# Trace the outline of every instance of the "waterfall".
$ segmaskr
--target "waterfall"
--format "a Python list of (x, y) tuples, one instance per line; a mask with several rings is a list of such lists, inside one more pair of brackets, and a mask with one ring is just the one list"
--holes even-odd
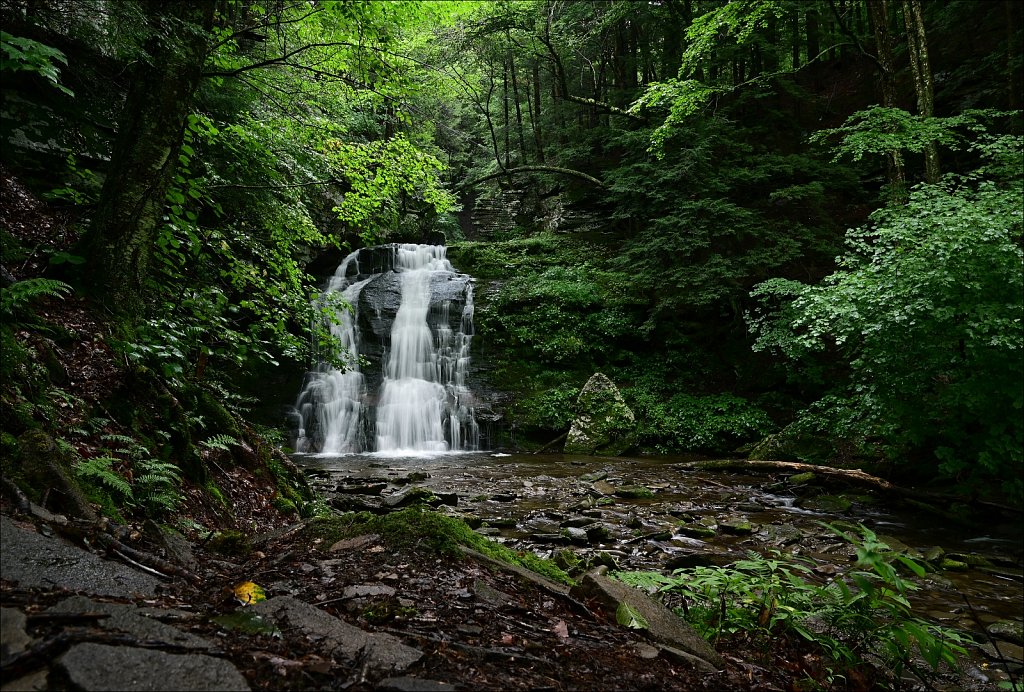
[(322, 361), (307, 375), (295, 405), (296, 430), (294, 448), (299, 452), (413, 454), (474, 450), (479, 446), (479, 428), (474, 415), (474, 396), (467, 384), (473, 326), (473, 290), (471, 277), (455, 272), (443, 246), (394, 244), (358, 250), (344, 259), (318, 300), (327, 305), (340, 296), (346, 305), (337, 310), (330, 331), (345, 352), (345, 364), (341, 371)]

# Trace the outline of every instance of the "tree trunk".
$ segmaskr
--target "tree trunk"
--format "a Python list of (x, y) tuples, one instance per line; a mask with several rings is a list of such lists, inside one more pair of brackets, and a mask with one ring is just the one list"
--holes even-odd
[[(889, 13), (888, 0), (868, 0), (868, 7), (875, 38), (879, 64), (881, 69), (880, 81), (883, 106), (889, 108), (897, 107), (895, 75), (895, 61), (892, 48), (892, 40), (889, 28)], [(894, 200), (900, 200), (904, 198), (906, 185), (905, 170), (902, 155), (899, 150), (892, 150), (887, 158), (888, 176), (890, 186), (894, 192)]]
[(143, 314), (145, 282), (156, 231), (165, 205), (165, 197), (176, 167), (186, 121), (195, 91), (200, 83), (216, 0), (195, 0), (188, 2), (162, 0), (142, 4), (151, 36), (146, 47), (151, 59), (139, 63), (132, 77), (122, 114), (113, 154), (94, 217), (85, 239), (93, 287), (99, 298), (117, 313), (133, 321)]
[[(907, 35), (909, 57), (912, 70), (919, 115), (929, 119), (934, 113), (934, 88), (922, 11), (921, 0), (903, 0), (902, 4)], [(931, 140), (925, 148), (925, 180), (929, 183), (937, 183), (941, 175), (937, 143)]]

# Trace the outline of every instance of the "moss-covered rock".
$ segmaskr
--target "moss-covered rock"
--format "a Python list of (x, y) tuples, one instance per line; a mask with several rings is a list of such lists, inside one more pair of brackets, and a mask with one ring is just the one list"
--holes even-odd
[(635, 416), (612, 381), (602, 373), (595, 373), (588, 381), (581, 392), (577, 401), (577, 411), (565, 443), (564, 452), (568, 454), (586, 454), (616, 456), (623, 454), (636, 445), (637, 436)]

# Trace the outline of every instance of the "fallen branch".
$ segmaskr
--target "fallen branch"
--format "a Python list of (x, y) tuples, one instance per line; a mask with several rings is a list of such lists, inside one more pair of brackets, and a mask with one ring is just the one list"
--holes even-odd
[(826, 478), (843, 480), (852, 484), (874, 488), (884, 493), (896, 496), (936, 502), (961, 502), (968, 501), (976, 505), (1017, 514), (1024, 512), (1024, 508), (1016, 507), (993, 502), (946, 494), (928, 492), (899, 486), (858, 469), (843, 469), (806, 463), (766, 460), (732, 459), (722, 459), (679, 463), (675, 468), (715, 471), (737, 470), (755, 472), (765, 472), (776, 471), (796, 473), (810, 472)]

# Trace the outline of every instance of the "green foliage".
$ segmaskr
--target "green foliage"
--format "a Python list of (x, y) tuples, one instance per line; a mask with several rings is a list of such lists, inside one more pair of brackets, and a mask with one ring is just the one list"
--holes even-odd
[(78, 461), (74, 467), (75, 474), (79, 478), (91, 482), (104, 491), (113, 491), (119, 501), (130, 504), (134, 499), (133, 488), (123, 476), (112, 467), (120, 463), (119, 459), (108, 456), (99, 456)]
[(780, 352), (801, 363), (838, 354), (850, 373), (814, 411), (839, 436), (882, 439), (895, 462), (930, 454), (944, 475), (965, 480), (1000, 479), (1013, 498), (1022, 498), (1024, 381), (1022, 309), (1022, 213), (1018, 183), (949, 176), (940, 184), (915, 187), (906, 206), (885, 208), (872, 214), (873, 225), (848, 232), (846, 253), (839, 259), (840, 269), (815, 286), (780, 280), (766, 282), (753, 291), (766, 307), (749, 318), (757, 337), (755, 349)]
[(60, 69), (56, 63), (67, 66), (68, 62), (66, 57), (61, 51), (28, 38), (14, 36), (4, 31), (0, 31), (0, 71), (27, 71), (41, 75), (50, 85), (69, 96), (74, 96), (73, 92), (59, 83)]
[(32, 278), (19, 281), (0, 289), (0, 312), (5, 318), (10, 319), (19, 311), (26, 307), (32, 300), (42, 297), (61, 298), (73, 291), (70, 285), (58, 280), (43, 278)]
[(924, 568), (906, 556), (895, 554), (868, 529), (860, 525), (855, 535), (831, 526), (827, 527), (856, 546), (857, 560), (854, 568), (821, 585), (813, 579), (813, 561), (772, 551), (767, 557), (751, 552), (747, 558), (724, 567), (700, 567), (675, 571), (671, 576), (650, 572), (612, 573), (617, 578), (636, 587), (673, 594), (682, 598), (681, 614), (704, 635), (714, 641), (724, 634), (744, 633), (768, 644), (780, 635), (798, 636), (820, 647), (838, 667), (831, 676), (842, 677), (842, 672), (879, 657), (895, 681), (908, 665), (922, 679), (928, 672), (917, 668), (914, 657), (919, 654), (933, 673), (945, 664), (954, 668), (969, 639), (957, 632), (914, 617), (906, 594), (918, 588), (900, 576), (896, 563), (922, 577)]
[(627, 392), (639, 424), (638, 434), (641, 447), (661, 453), (688, 451), (711, 453), (727, 453), (733, 451), (741, 444), (762, 438), (773, 431), (774, 425), (765, 412), (745, 399), (731, 394), (720, 394), (701, 396), (677, 394), (667, 400), (646, 390)]
[(231, 451), (231, 446), (237, 446), (241, 443), (234, 437), (226, 434), (216, 434), (201, 442), (200, 445), (211, 449), (218, 449), (224, 451)]

